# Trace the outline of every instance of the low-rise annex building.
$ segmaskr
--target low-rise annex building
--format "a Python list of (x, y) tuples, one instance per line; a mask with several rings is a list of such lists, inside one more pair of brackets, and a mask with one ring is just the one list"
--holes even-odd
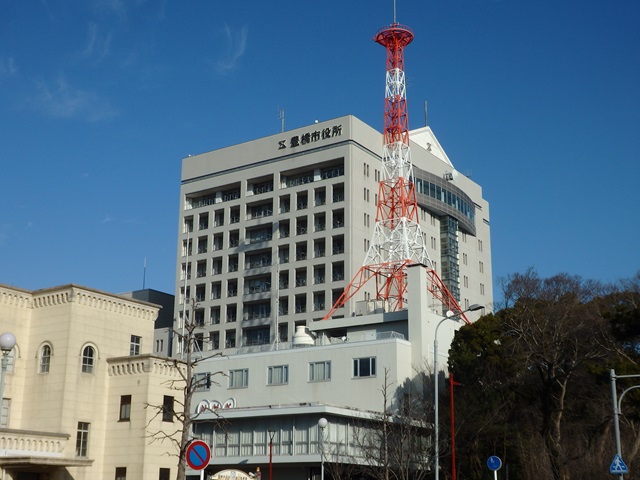
[(173, 360), (151, 354), (154, 342), (154, 323), (161, 308), (157, 305), (72, 284), (32, 291), (0, 285), (0, 331), (13, 333), (17, 343), (9, 354), (2, 397), (2, 417), (0, 427), (0, 476), (8, 480), (65, 480), (112, 479), (167, 480), (175, 476), (177, 465), (177, 449), (170, 440), (152, 441), (152, 434), (159, 431), (172, 432), (176, 430), (172, 416), (175, 387), (181, 378)]
[[(374, 302), (364, 302), (359, 309), (363, 314), (315, 322), (307, 327), (299, 326), (291, 342), (239, 348), (233, 353), (201, 360), (196, 368), (196, 376), (211, 378), (193, 396), (194, 435), (211, 445), (212, 457), (206, 469), (207, 478), (214, 478), (219, 472), (235, 468), (264, 476), (270, 467), (274, 477), (280, 480), (320, 479), (323, 461), (337, 469), (329, 477), (341, 476), (370, 461), (363, 450), (363, 420), (377, 422), (386, 411), (392, 416), (407, 410), (407, 398), (430, 398), (430, 391), (425, 391), (424, 374), (431, 375), (435, 334), (441, 342), (438, 353), (444, 360), (453, 335), (461, 322), (443, 315), (433, 304), (427, 289), (427, 275), (420, 264), (408, 268), (409, 303), (407, 309), (387, 313)], [(427, 470), (432, 467), (428, 447), (423, 450), (421, 469)], [(475, 321), (482, 312), (466, 313), (470, 321)], [(426, 438), (430, 436), (430, 424), (425, 426)], [(325, 427), (318, 421), (323, 418), (327, 420)], [(386, 389), (386, 405), (382, 390)]]

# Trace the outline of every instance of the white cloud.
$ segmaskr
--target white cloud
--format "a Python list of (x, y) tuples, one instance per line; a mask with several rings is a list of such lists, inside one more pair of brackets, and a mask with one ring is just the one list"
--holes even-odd
[(18, 75), (18, 68), (15, 63), (15, 60), (11, 57), (6, 58), (0, 58), (0, 81), (4, 80), (2, 79), (13, 77)]
[(83, 58), (96, 58), (97, 60), (101, 60), (109, 54), (112, 37), (112, 33), (102, 33), (99, 27), (96, 23), (92, 22), (88, 24), (87, 37), (84, 48), (80, 55)]
[(223, 58), (216, 63), (216, 68), (219, 73), (227, 73), (233, 70), (237, 67), (238, 60), (242, 57), (245, 52), (247, 44), (248, 29), (246, 26), (237, 31), (233, 31), (226, 23), (222, 33), (224, 35), (227, 45), (227, 51)]
[(72, 87), (62, 75), (51, 85), (45, 82), (36, 82), (36, 95), (28, 102), (34, 109), (54, 118), (80, 118), (89, 121), (98, 121), (115, 116), (115, 111), (108, 102), (92, 92)]

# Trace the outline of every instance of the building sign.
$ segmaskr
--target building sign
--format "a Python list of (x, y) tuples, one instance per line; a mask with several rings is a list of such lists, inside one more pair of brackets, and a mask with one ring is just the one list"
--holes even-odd
[(317, 130), (299, 135), (293, 136), (288, 140), (280, 140), (278, 143), (278, 150), (289, 148), (292, 148), (316, 142), (321, 140), (325, 140), (333, 137), (340, 136), (342, 132), (342, 125), (334, 125), (334, 126), (325, 128), (321, 130)]
[(220, 409), (231, 409), (236, 407), (236, 402), (235, 398), (229, 398), (224, 402), (220, 402), (216, 400), (203, 400), (198, 403), (196, 407), (195, 414), (204, 413), (208, 411), (214, 411)]
[(255, 480), (255, 477), (250, 476), (250, 475), (243, 471), (235, 469), (226, 469), (228, 470), (223, 470), (211, 476), (207, 476), (209, 480)]

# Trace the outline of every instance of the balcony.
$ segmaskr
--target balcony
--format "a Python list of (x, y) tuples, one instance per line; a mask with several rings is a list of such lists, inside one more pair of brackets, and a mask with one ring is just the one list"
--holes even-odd
[(344, 175), (344, 167), (342, 166), (335, 166), (337, 167), (332, 167), (327, 169), (323, 169), (321, 172), (321, 178), (324, 179), (329, 179)]
[(40, 432), (38, 431), (1, 428), (0, 433), (0, 447), (3, 451), (2, 463), (17, 466), (23, 463), (33, 468), (37, 465), (79, 466), (90, 467), (94, 460), (86, 458), (79, 458), (75, 456), (75, 438), (70, 442), (70, 435), (63, 433)]
[(244, 290), (245, 295), (246, 294), (253, 294), (269, 292), (271, 291), (271, 285), (268, 281), (263, 283), (259, 283), (253, 284), (248, 285)]
[(268, 232), (270, 233), (262, 233), (251, 235), (249, 236), (247, 240), (248, 240), (249, 244), (260, 243), (270, 241), (272, 240), (272, 233)]
[(255, 194), (261, 194), (271, 192), (273, 191), (273, 182), (265, 182), (267, 183), (258, 184), (254, 185), (253, 192)]
[(267, 217), (273, 215), (273, 210), (270, 208), (259, 208), (257, 209), (252, 209), (249, 213), (247, 217), (248, 220)]

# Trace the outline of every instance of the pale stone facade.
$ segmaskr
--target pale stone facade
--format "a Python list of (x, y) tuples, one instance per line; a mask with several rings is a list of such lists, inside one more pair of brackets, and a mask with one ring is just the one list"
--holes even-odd
[(130, 478), (145, 480), (175, 477), (177, 461), (175, 446), (169, 441), (151, 442), (151, 433), (162, 430), (174, 432), (175, 424), (162, 421), (161, 407), (166, 399), (176, 395), (180, 377), (172, 362), (151, 354), (154, 336), (154, 322), (158, 315), (159, 306), (75, 285), (30, 291), (0, 285), (0, 330), (13, 333), (18, 341), (10, 356), (5, 380), (2, 422), (0, 426), (0, 467), (3, 479), (75, 480), (116, 478), (116, 469)]

